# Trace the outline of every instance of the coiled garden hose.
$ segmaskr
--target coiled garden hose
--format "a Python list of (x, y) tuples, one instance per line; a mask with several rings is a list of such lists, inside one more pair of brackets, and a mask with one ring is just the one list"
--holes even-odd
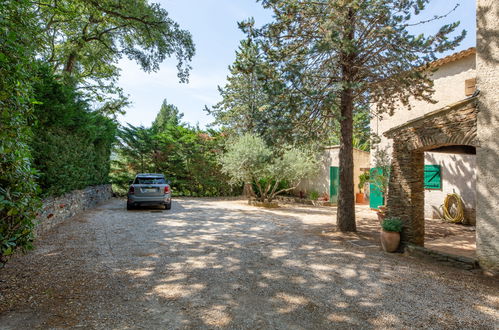
[(443, 212), (443, 220), (453, 223), (462, 223), (464, 220), (464, 208), (463, 203), (461, 197), (457, 194), (453, 193), (447, 195), (442, 206)]

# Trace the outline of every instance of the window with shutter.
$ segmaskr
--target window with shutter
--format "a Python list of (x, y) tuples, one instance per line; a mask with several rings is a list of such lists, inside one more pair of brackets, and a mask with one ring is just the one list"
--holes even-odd
[(424, 172), (424, 188), (427, 189), (441, 189), (442, 187), (441, 172), (441, 166), (439, 165), (425, 165)]
[(471, 79), (465, 80), (465, 94), (466, 96), (470, 96), (473, 95), (476, 89), (476, 78)]

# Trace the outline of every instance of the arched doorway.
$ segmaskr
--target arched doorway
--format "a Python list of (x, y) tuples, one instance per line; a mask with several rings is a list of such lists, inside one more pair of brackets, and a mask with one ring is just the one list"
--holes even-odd
[(423, 246), (425, 233), (424, 208), (424, 152), (437, 149), (448, 148), (452, 146), (457, 146), (465, 148), (476, 148), (478, 143), (476, 138), (477, 132), (477, 118), (476, 97), (472, 97), (441, 109), (437, 110), (393, 128), (383, 135), (393, 140), (392, 166), (387, 201), (387, 216), (400, 218), (405, 223), (401, 238), (403, 244), (409, 243)]

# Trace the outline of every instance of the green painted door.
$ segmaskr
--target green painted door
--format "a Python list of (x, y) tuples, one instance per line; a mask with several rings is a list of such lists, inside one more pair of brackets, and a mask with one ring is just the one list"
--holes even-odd
[(333, 203), (337, 203), (338, 199), (339, 181), (339, 167), (330, 166), (330, 202)]
[[(378, 209), (379, 206), (384, 205), (384, 197), (382, 193), (376, 185), (372, 183), (370, 183), (370, 197), (369, 195), (370, 201), (370, 208), (374, 209)], [(382, 171), (382, 169), (374, 168), (370, 170), (370, 177), (373, 178), (374, 176), (375, 171)]]

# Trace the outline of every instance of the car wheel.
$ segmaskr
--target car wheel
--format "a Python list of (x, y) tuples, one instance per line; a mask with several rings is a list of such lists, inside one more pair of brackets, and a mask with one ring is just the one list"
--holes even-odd
[(165, 204), (165, 208), (166, 210), (170, 210), (172, 205), (171, 202), (172, 201), (169, 202)]
[(133, 210), (134, 208), (135, 207), (131, 204), (128, 204), (127, 202), (126, 209), (129, 210)]

